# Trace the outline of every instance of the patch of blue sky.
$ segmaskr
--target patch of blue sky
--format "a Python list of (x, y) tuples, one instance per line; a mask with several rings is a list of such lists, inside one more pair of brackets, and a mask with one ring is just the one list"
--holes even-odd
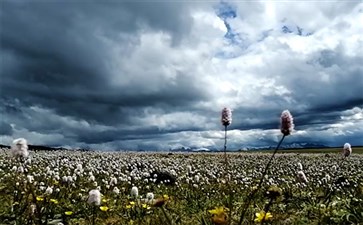
[(227, 31), (224, 37), (228, 40), (229, 40), (231, 44), (240, 44), (241, 40), (238, 33), (234, 31), (229, 22), (232, 18), (233, 19), (237, 17), (237, 14), (236, 7), (226, 2), (221, 2), (215, 6), (216, 15), (221, 19), (222, 19), (227, 30)]
[(236, 58), (242, 55), (244, 53), (241, 51), (220, 51), (216, 53), (214, 57), (216, 58), (223, 59), (231, 59)]
[(309, 32), (298, 26), (293, 25), (291, 26), (287, 25), (283, 25), (281, 29), (282, 33), (289, 34), (294, 34), (300, 36), (309, 36), (313, 34), (313, 32)]
[(283, 33), (293, 33), (293, 32), (288, 26), (284, 25), (281, 29)]
[(227, 33), (223, 36), (231, 43), (229, 44), (241, 45), (243, 42), (243, 38), (242, 38), (240, 33), (238, 33), (232, 29), (231, 25), (226, 21), (224, 21), (224, 23), (227, 29)]
[(281, 20), (280, 27), (281, 25), (280, 31), (285, 34), (292, 34), (300, 36), (309, 36), (313, 34), (313, 32), (311, 31), (309, 31), (297, 25), (292, 21), (289, 19), (285, 18)]
[(228, 31), (224, 37), (225, 37), (226, 43), (224, 47), (215, 55), (215, 57), (220, 58), (228, 59), (229, 58), (235, 58), (240, 56), (243, 55), (251, 44), (247, 37), (247, 35), (244, 35), (240, 33), (236, 33), (232, 31)]
[(231, 20), (237, 17), (237, 14), (236, 7), (226, 2), (221, 2), (215, 6), (216, 15), (222, 20), (223, 20), (225, 26), (227, 30), (226, 34), (224, 36), (227, 42), (226, 47), (217, 53), (215, 57), (228, 59), (229, 58), (234, 58), (240, 56), (244, 50), (248, 47), (247, 35), (242, 34), (235, 31), (229, 22)]
[(236, 7), (226, 2), (220, 2), (219, 4), (214, 7), (217, 15), (220, 18), (225, 21), (226, 20), (229, 18), (236, 18), (237, 16)]

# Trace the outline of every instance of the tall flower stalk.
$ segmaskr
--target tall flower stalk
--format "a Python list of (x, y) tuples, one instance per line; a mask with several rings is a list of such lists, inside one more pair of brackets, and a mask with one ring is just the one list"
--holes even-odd
[(233, 198), (231, 189), (229, 181), (227, 178), (227, 171), (229, 171), (228, 165), (227, 152), (226, 154), (227, 148), (227, 128), (232, 122), (232, 113), (231, 109), (227, 108), (223, 108), (221, 115), (221, 122), (224, 127), (224, 140), (225, 138), (224, 145), (224, 157), (225, 161), (224, 176), (225, 181), (226, 181), (228, 193), (229, 197), (228, 195), (229, 202), (228, 200), (228, 205), (229, 211), (228, 209), (229, 214), (229, 218), (231, 218), (232, 204), (232, 198)]
[(280, 130), (283, 135), (275, 149), (273, 153), (265, 167), (258, 185), (257, 188), (252, 191), (249, 196), (243, 207), (243, 209), (240, 217), (239, 224), (240, 225), (242, 224), (245, 214), (254, 196), (262, 186), (265, 176), (266, 175), (271, 163), (275, 156), (277, 152), (285, 137), (291, 134), (294, 129), (294, 127), (293, 118), (291, 114), (288, 110), (284, 110), (281, 115), (280, 120)]
[(96, 213), (96, 206), (99, 206), (101, 203), (101, 194), (99, 190), (98, 189), (94, 189), (89, 192), (89, 196), (87, 200), (87, 203), (91, 205), (92, 209), (92, 225), (95, 225)]
[(226, 163), (227, 163), (227, 158), (226, 154), (227, 146), (227, 128), (232, 122), (232, 113), (230, 109), (228, 108), (224, 108), (222, 111), (221, 118), (221, 122), (224, 127), (225, 133), (224, 151), (224, 155)]

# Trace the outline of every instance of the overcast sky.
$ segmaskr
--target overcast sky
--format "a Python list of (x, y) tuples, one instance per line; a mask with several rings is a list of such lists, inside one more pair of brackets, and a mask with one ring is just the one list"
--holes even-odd
[(279, 131), (279, 118), (282, 111), (288, 108), (294, 117), (296, 130), (284, 143), (314, 143), (332, 146), (343, 146), (346, 141), (354, 145), (363, 145), (363, 4), (359, 1), (182, 1), (107, 1), (1, 0), (0, 15), (1, 53), (0, 72), (0, 143), (10, 144), (13, 138), (24, 137), (31, 144), (72, 147), (87, 147), (95, 149), (167, 149), (182, 147), (205, 147), (217, 149), (223, 149), (223, 128), (220, 121), (220, 114), (223, 107), (230, 107), (233, 111), (233, 121), (229, 129), (228, 147), (232, 149), (247, 147), (275, 145), (281, 135)]

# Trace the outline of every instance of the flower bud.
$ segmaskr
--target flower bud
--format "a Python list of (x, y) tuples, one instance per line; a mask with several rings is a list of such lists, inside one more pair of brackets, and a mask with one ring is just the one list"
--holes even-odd
[(229, 108), (225, 108), (222, 110), (221, 121), (223, 126), (229, 126), (232, 122), (232, 113), (230, 109)]
[(283, 134), (287, 136), (288, 135), (290, 135), (294, 128), (293, 118), (289, 111), (288, 110), (284, 110), (281, 115), (281, 125), (280, 129), (282, 133)]

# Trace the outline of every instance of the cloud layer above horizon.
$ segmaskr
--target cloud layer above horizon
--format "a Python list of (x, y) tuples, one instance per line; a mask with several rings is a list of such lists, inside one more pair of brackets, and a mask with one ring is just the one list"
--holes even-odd
[(228, 145), (230, 149), (275, 145), (281, 135), (278, 130), (280, 113), (288, 108), (294, 117), (296, 131), (285, 143), (313, 143), (340, 147), (346, 142), (356, 145), (363, 145), (363, 3), (359, 1), (323, 2), (289, 2), (251, 1), (233, 2), (189, 1), (165, 2), (161, 1), (111, 2), (89, 1), (91, 2), (6, 0), (1, 2), (0, 21), (1, 54), (0, 69), (0, 143), (7, 144), (17, 137), (27, 138), (30, 144), (111, 150), (120, 149), (142, 149), (165, 150), (183, 147), (202, 147), (222, 149), (224, 133), (220, 121), (220, 114), (223, 107), (230, 107), (233, 111), (233, 122), (230, 127)]

